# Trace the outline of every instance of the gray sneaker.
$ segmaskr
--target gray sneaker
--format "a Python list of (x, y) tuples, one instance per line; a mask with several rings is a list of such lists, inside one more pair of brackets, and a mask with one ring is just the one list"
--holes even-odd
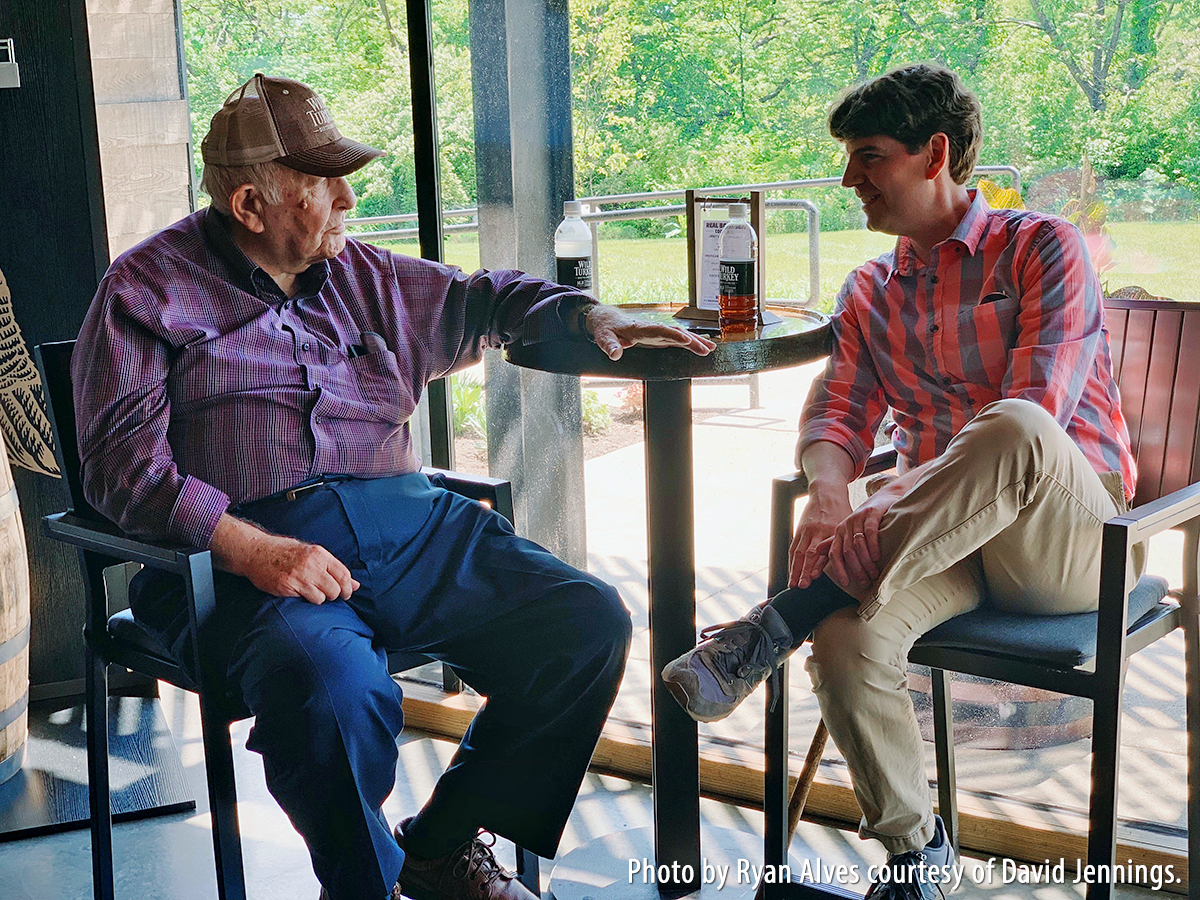
[(952, 871), (954, 860), (954, 852), (945, 832), (944, 824), (940, 817), (935, 816), (935, 836), (923, 849), (890, 856), (886, 865), (881, 868), (880, 876), (865, 895), (864, 900), (945, 900), (943, 884), (953, 884)]
[(701, 642), (693, 649), (683, 654), (663, 669), (662, 677), (673, 695), (693, 719), (703, 722), (717, 721), (727, 716), (769, 675), (773, 675), (793, 649), (793, 637), (786, 623), (771, 606), (756, 607), (739, 621), (710, 626), (701, 632)]

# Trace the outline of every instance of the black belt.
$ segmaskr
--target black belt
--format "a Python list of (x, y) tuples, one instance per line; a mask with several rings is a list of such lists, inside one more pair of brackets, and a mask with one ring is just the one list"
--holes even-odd
[(330, 474), (318, 476), (304, 481), (287, 489), (271, 494), (257, 500), (239, 505), (245, 507), (260, 503), (289, 502), (294, 501), (317, 489), (325, 486), (353, 480), (355, 476)]

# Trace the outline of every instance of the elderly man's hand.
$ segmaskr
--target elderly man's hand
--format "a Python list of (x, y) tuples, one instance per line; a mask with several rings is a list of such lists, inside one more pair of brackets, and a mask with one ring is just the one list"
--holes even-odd
[(267, 533), (250, 523), (225, 514), (221, 517), (212, 540), (211, 549), (220, 567), (234, 574), (245, 577), (258, 588), (271, 596), (284, 597), (298, 597), (317, 605), (336, 599), (346, 600), (361, 586), (343, 563), (323, 547), (284, 536)]
[(698, 355), (707, 355), (715, 346), (713, 341), (679, 327), (655, 324), (637, 319), (612, 306), (597, 304), (587, 308), (583, 326), (599, 348), (613, 360), (620, 360), (624, 349), (636, 345), (663, 347), (683, 347)]

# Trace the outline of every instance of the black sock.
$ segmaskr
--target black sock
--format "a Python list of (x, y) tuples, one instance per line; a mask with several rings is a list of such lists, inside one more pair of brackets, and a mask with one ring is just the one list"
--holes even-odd
[(796, 646), (803, 642), (818, 624), (835, 611), (850, 606), (857, 606), (859, 601), (844, 591), (826, 575), (822, 574), (806, 588), (789, 588), (776, 595), (768, 603), (782, 618), (792, 633)]

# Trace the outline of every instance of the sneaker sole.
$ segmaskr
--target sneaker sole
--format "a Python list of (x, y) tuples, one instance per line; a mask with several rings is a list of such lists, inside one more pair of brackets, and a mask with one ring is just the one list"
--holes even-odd
[[(719, 721), (727, 717), (733, 710), (729, 710), (713, 715), (706, 715), (692, 708), (693, 697), (682, 683), (676, 680), (667, 680), (664, 675), (664, 680), (668, 689), (679, 704), (690, 717), (697, 722), (708, 723)], [(685, 671), (683, 675), (685, 680), (691, 681), (695, 686), (695, 677)]]

